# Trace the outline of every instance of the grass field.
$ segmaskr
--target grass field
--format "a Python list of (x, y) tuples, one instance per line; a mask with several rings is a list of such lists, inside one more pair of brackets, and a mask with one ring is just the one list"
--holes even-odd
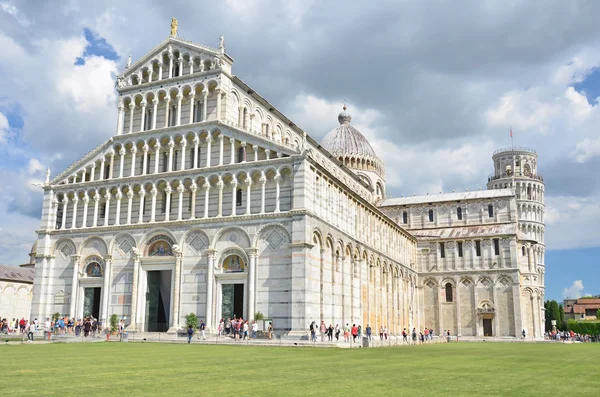
[(82, 395), (129, 396), (372, 396), (541, 396), (559, 395), (600, 396), (600, 344), (457, 343), (395, 348), (344, 349), (301, 348), (138, 343), (106, 343), (102, 342), (42, 345), (8, 345), (0, 348), (0, 371), (4, 391), (15, 390), (19, 395), (62, 396)]

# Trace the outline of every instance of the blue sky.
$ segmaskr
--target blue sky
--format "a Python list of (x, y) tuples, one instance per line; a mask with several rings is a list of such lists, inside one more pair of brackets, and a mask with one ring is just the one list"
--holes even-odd
[(41, 3), (0, 0), (0, 205), (0, 262), (14, 264), (25, 262), (37, 229), (41, 195), (30, 183), (42, 180), (46, 166), (51, 168), (53, 176), (113, 134), (116, 123), (115, 77), (131, 53), (134, 62), (168, 36), (171, 15), (178, 17), (180, 37), (214, 47), (223, 33), (227, 52), (235, 58), (234, 72), (318, 140), (336, 126), (342, 100), (347, 99), (354, 124), (368, 139), (385, 164), (388, 190), (393, 196), (482, 188), (493, 169), (492, 151), (509, 144), (508, 130), (512, 126), (516, 144), (537, 149), (540, 171), (546, 182), (547, 299), (562, 299), (565, 289), (575, 294), (600, 293), (600, 237), (597, 226), (600, 222), (600, 131), (600, 33), (597, 28), (600, 3), (570, 5), (560, 0), (546, 0), (543, 14), (532, 1), (515, 0), (511, 7), (471, 0), (458, 3), (443, 0), (433, 9), (418, 2), (406, 2), (400, 10), (394, 1), (307, 1), (232, 0), (206, 8), (182, 0), (163, 4), (142, 0), (133, 4), (112, 0), (92, 2), (70, 1), (62, 7)]

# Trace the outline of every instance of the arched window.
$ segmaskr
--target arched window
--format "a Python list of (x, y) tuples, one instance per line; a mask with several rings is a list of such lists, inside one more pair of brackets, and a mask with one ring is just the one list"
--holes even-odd
[(266, 124), (265, 131), (267, 137), (270, 137), (269, 124)]
[(147, 153), (146, 158), (147, 156), (146, 167), (146, 174), (150, 174), (150, 168), (151, 158), (151, 154), (149, 153)]
[(246, 148), (245, 146), (241, 146), (238, 150), (238, 163), (240, 163), (246, 161)]
[(58, 207), (57, 212), (56, 225), (55, 229), (60, 229), (62, 225), (62, 221), (64, 213), (63, 212), (63, 204), (62, 204)]
[(163, 165), (162, 170), (163, 172), (167, 172), (168, 171), (167, 166), (168, 168), (168, 154), (165, 152), (163, 152)]
[(195, 108), (194, 117), (194, 122), (200, 122), (202, 119), (202, 102), (200, 101), (198, 101)]
[(488, 212), (489, 218), (493, 218), (494, 216), (494, 209), (492, 204), (489, 204), (488, 207)]
[(169, 113), (169, 126), (175, 126), (176, 124), (177, 111), (177, 107), (176, 106), (172, 106)]
[(462, 220), (463, 219), (462, 212), (462, 207), (457, 207), (457, 218), (458, 220)]
[(178, 166), (179, 162), (178, 159), (178, 155), (179, 151), (175, 149), (174, 154), (172, 167), (173, 171), (177, 171), (178, 170)]
[(170, 77), (175, 77), (179, 76), (179, 72), (180, 68), (178, 63), (176, 63), (173, 68), (173, 75)]
[(429, 217), (429, 222), (433, 222), (434, 220), (434, 213), (433, 209), (429, 209), (429, 213), (428, 211)]
[(445, 288), (446, 302), (453, 302), (453, 292), (451, 283), (446, 283)]
[(244, 108), (243, 111), (242, 117), (243, 117), (242, 121), (243, 127), (243, 129), (247, 129), (247, 108)]
[(163, 192), (163, 197), (161, 210), (163, 214), (164, 213), (166, 212), (167, 194), (166, 192)]
[(145, 117), (144, 122), (143, 131), (149, 130), (151, 129), (152, 113), (152, 109), (148, 109), (145, 113)]
[(110, 165), (106, 165), (105, 168), (104, 179), (109, 179), (110, 173)]
[(191, 150), (190, 148), (190, 159), (191, 167), (192, 169), (196, 168), (195, 151), (193, 147)]
[(237, 206), (241, 206), (242, 204), (242, 193), (243, 195), (242, 189), (238, 189), (236, 193), (236, 204)]
[(403, 213), (403, 224), (407, 224), (408, 222), (408, 213), (409, 212), (405, 211)]
[(526, 247), (524, 246), (522, 246), (522, 256), (526, 256)]

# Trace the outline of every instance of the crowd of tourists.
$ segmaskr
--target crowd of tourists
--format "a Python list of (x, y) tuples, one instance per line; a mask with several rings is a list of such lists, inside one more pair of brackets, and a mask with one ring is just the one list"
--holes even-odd
[[(362, 342), (362, 338), (367, 338), (370, 343), (373, 339), (373, 330), (369, 324), (363, 329), (361, 325), (353, 324), (350, 327), (349, 323), (342, 327), (337, 324), (334, 326), (330, 323), (328, 327), (322, 319), (320, 324), (313, 320), (309, 326), (309, 339), (315, 343), (320, 336), (321, 342), (333, 342), (335, 337), (335, 342), (340, 342), (340, 337), (344, 343), (354, 342)], [(403, 343), (418, 344), (429, 342), (433, 342), (435, 334), (433, 329), (426, 328), (422, 331), (418, 331), (414, 327), (411, 332), (404, 328), (402, 332)], [(379, 336), (380, 342), (387, 341), (390, 335), (386, 326), (382, 325), (379, 329)], [(451, 335), (450, 330), (443, 330), (443, 341), (448, 341)]]
[(39, 328), (39, 324), (37, 318), (32, 321), (26, 320), (23, 318), (19, 319), (14, 317), (11, 322), (5, 318), (2, 318), (0, 324), (0, 333), (8, 335), (20, 335), (27, 336), (28, 342), (33, 342), (34, 334)]
[(45, 337), (49, 334), (59, 335), (93, 337), (100, 336), (102, 332), (103, 323), (92, 316), (88, 316), (81, 319), (75, 320), (67, 316), (54, 319), (47, 318), (42, 325), (37, 318), (31, 321), (24, 319), (13, 318), (11, 321), (3, 317), (0, 323), (0, 333), (8, 335), (26, 335), (29, 342), (32, 342), (36, 332), (44, 332)]
[(563, 331), (557, 330), (555, 331), (545, 332), (544, 337), (546, 340), (550, 340), (566, 342), (568, 341), (579, 342), (591, 342), (598, 341), (598, 338), (587, 334), (582, 334), (576, 333), (572, 331)]
[[(238, 341), (254, 339), (257, 339), (258, 335), (258, 324), (255, 319), (251, 322), (240, 317), (239, 318), (234, 315), (234, 318), (221, 319), (218, 326), (218, 335), (221, 337), (228, 337)], [(198, 328), (198, 339), (202, 337), (206, 341), (206, 336), (205, 332), (206, 328), (206, 324), (202, 321), (201, 321)], [(266, 338), (269, 340), (273, 339), (273, 326), (272, 322), (269, 322), (265, 331)], [(196, 332), (190, 324), (187, 330), (188, 343), (190, 343), (193, 336)]]

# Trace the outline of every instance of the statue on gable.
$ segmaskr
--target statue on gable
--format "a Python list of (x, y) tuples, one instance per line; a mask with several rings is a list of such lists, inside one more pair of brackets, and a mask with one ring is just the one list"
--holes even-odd
[(131, 55), (129, 55), (127, 60), (126, 67), (127, 68), (129, 68), (131, 66), (131, 62), (132, 60)]
[(176, 37), (177, 35), (178, 26), (178, 22), (176, 18), (172, 18), (171, 25), (170, 37)]
[(213, 61), (214, 68), (218, 68), (221, 67), (221, 59), (217, 57), (215, 57)]
[(124, 88), (126, 85), (126, 83), (123, 77), (119, 76), (118, 76), (116, 80), (116, 84), (115, 84), (117, 88)]

